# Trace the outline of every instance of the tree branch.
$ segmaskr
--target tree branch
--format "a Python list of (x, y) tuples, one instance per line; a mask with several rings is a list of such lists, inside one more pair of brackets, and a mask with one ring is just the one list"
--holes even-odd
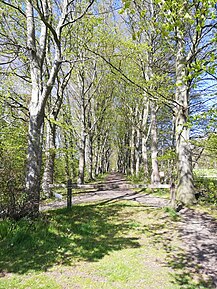
[(68, 23), (63, 24), (61, 27), (61, 29), (69, 25), (74, 23), (84, 17), (89, 9), (91, 7), (95, 0), (91, 0), (87, 7), (85, 9), (78, 17), (73, 20), (68, 22)]
[(0, 1), (0, 2), (8, 6), (9, 6), (14, 9), (18, 11), (25, 17), (26, 17), (26, 14), (21, 10), (22, 9), (8, 2), (1, 0)]

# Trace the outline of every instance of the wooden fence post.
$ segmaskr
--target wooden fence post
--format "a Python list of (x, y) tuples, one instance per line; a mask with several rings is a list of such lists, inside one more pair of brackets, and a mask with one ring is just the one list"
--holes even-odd
[(72, 181), (70, 178), (67, 182), (67, 208), (71, 208), (72, 206)]

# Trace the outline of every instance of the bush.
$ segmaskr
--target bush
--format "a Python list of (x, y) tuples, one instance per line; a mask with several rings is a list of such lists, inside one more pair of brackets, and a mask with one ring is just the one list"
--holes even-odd
[(138, 175), (134, 174), (133, 175), (129, 175), (128, 174), (127, 179), (130, 181), (135, 184), (147, 182), (149, 181), (147, 176), (147, 172), (146, 174), (143, 169), (139, 169), (141, 170), (139, 171)]
[(25, 170), (26, 148), (27, 143), (26, 140), (26, 128), (24, 125), (19, 127), (12, 127), (4, 125), (0, 122), (0, 128), (2, 131), (0, 135), (0, 217), (6, 215), (13, 215), (13, 212), (20, 206), (23, 201), (24, 197), (25, 197), (23, 191), (25, 179)]
[(217, 180), (213, 178), (209, 178), (197, 177), (195, 181), (196, 187), (199, 197), (200, 201), (216, 205), (217, 203)]

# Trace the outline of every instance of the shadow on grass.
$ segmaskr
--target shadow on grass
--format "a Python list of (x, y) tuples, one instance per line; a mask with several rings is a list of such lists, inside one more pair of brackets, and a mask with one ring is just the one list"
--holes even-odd
[[(179, 219), (171, 221), (171, 215), (170, 218), (164, 216), (161, 220), (157, 220), (149, 225), (145, 225), (143, 229), (143, 233), (151, 237), (154, 243), (158, 246), (162, 246), (167, 254), (165, 266), (172, 268), (175, 271), (172, 274), (174, 284), (178, 284), (180, 288), (191, 289), (215, 289), (217, 285), (217, 279), (215, 261), (212, 267), (207, 261), (212, 259), (217, 260), (217, 247), (214, 240), (209, 240), (209, 234), (203, 237), (197, 235), (193, 228), (193, 232), (184, 231), (176, 226), (174, 221), (178, 221)], [(208, 214), (202, 214), (200, 217), (203, 224), (216, 232), (216, 223), (214, 224), (214, 220)], [(189, 222), (194, 220), (196, 213), (192, 210), (183, 218), (189, 220)], [(177, 232), (185, 241), (184, 245), (185, 247), (178, 245), (175, 235)], [(187, 242), (188, 246), (185, 246)], [(184, 227), (185, 229), (185, 222)]]
[(43, 217), (36, 221), (22, 220), (17, 223), (10, 224), (12, 228), (7, 234), (5, 238), (0, 242), (0, 272), (12, 272), (22, 274), (32, 270), (37, 271), (44, 271), (56, 264), (73, 265), (79, 260), (88, 261), (96, 261), (102, 258), (110, 252), (127, 248), (140, 247), (137, 238), (128, 237), (127, 235), (132, 228), (132, 220), (124, 220), (120, 217), (125, 206), (119, 205), (102, 206), (86, 205), (74, 205), (71, 210), (63, 209), (55, 210), (42, 215)]

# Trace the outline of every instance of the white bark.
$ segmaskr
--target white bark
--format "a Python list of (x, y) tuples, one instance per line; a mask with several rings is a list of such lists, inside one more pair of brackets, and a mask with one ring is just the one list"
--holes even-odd
[(148, 177), (149, 173), (148, 163), (147, 146), (147, 142), (149, 134), (147, 127), (148, 116), (149, 112), (149, 102), (147, 98), (145, 96), (144, 99), (144, 107), (143, 111), (142, 126), (142, 135), (141, 139), (142, 143), (142, 158), (144, 167), (144, 171), (145, 177)]
[(130, 154), (131, 156), (130, 161), (130, 165), (131, 175), (134, 175), (135, 171), (135, 128), (136, 127), (132, 126), (131, 136), (130, 145), (130, 152), (131, 150)]
[[(29, 52), (29, 57), (31, 77), (32, 89), (31, 97), (29, 105), (29, 115), (28, 146), (26, 181), (27, 201), (26, 205), (27, 209), (31, 215), (37, 215), (39, 211), (40, 187), (41, 156), (41, 130), (44, 119), (44, 111), (46, 103), (52, 89), (60, 65), (61, 53), (59, 43), (56, 43), (55, 48), (55, 58), (48, 80), (44, 85), (42, 80), (43, 68), (43, 64), (45, 56), (47, 36), (47, 29), (43, 22), (41, 25), (41, 29), (40, 46), (37, 48), (36, 41), (35, 21), (34, 19), (32, 1), (26, 0), (26, 7), (27, 31), (27, 45)], [(44, 18), (47, 19), (47, 11), (48, 7), (44, 6)]]
[(144, 167), (145, 178), (147, 175), (148, 177), (148, 161), (147, 146), (147, 141), (146, 143), (144, 136), (142, 139), (142, 156)]
[(54, 172), (55, 151), (55, 125), (54, 123), (52, 127), (48, 120), (46, 123), (46, 131), (45, 129), (46, 134), (45, 153), (45, 166), (42, 181), (42, 187), (43, 191), (47, 197), (52, 197), (52, 192), (50, 188), (50, 185), (53, 184)]
[[(85, 171), (85, 166), (86, 148), (86, 116), (85, 105), (86, 107), (85, 101), (85, 97), (83, 93), (82, 97), (82, 101), (80, 109), (81, 109), (81, 131), (80, 137), (79, 154), (79, 163), (78, 178), (77, 182), (78, 184), (82, 184), (84, 183)], [(83, 88), (84, 90), (84, 87)]]
[(178, 34), (177, 36), (178, 42), (177, 47), (176, 70), (176, 99), (177, 103), (176, 114), (176, 150), (178, 161), (178, 184), (176, 193), (177, 201), (186, 204), (191, 204), (195, 202), (195, 192), (194, 187), (192, 167), (191, 154), (191, 150), (189, 138), (189, 128), (187, 123), (188, 119), (188, 87), (186, 83), (186, 68), (185, 66), (186, 60), (184, 56), (184, 38)]
[(93, 162), (93, 137), (91, 132), (88, 137), (88, 149), (89, 165), (88, 169), (89, 175), (89, 179), (92, 180), (94, 179)]
[(79, 167), (78, 178), (77, 182), (78, 184), (82, 184), (84, 183), (85, 171), (85, 159), (86, 143), (86, 136), (84, 131), (83, 130), (81, 137), (79, 151)]
[(136, 161), (135, 166), (135, 171), (137, 177), (139, 175), (140, 165), (141, 159), (140, 155), (141, 147), (141, 135), (140, 128), (137, 127), (136, 132), (136, 150), (135, 159), (136, 159), (135, 163)]
[(151, 183), (154, 185), (156, 185), (160, 183), (160, 179), (158, 163), (157, 157), (158, 155), (158, 145), (157, 140), (158, 142), (157, 135), (157, 130), (156, 111), (156, 106), (154, 102), (152, 102), (150, 106), (151, 108), (151, 156), (152, 166)]

